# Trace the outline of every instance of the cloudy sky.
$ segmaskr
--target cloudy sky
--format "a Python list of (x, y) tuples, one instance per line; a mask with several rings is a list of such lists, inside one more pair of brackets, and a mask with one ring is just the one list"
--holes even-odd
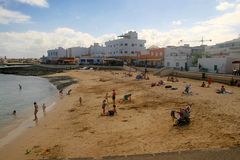
[(197, 41), (203, 38), (207, 40), (212, 38), (212, 42), (206, 42), (208, 45), (226, 41), (239, 37), (240, 31), (240, 0), (0, 0), (0, 56), (15, 57), (39, 57), (46, 53), (48, 49), (56, 48), (60, 46), (65, 47), (82, 46), (87, 47), (95, 42), (103, 43), (108, 40), (118, 37), (116, 36), (130, 30), (135, 30), (139, 33), (139, 37), (147, 40), (147, 47), (154, 45), (162, 47), (169, 45), (179, 45), (179, 40), (182, 40), (193, 45), (200, 45), (200, 42), (188, 42), (191, 41)]

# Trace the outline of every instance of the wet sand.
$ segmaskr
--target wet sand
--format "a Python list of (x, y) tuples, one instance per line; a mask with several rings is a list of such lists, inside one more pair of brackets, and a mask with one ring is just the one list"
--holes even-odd
[[(131, 77), (124, 77), (123, 71), (70, 71), (68, 72), (55, 74), (52, 76), (70, 76), (80, 81), (72, 86), (72, 94), (58, 101), (54, 110), (47, 114), (45, 118), (41, 119), (36, 127), (29, 128), (14, 141), (0, 149), (0, 159), (28, 159), (51, 158), (100, 157), (107, 156), (126, 155), (143, 154), (200, 149), (234, 147), (240, 146), (240, 112), (239, 108), (240, 100), (240, 89), (235, 87), (226, 86), (226, 89), (233, 91), (233, 94), (220, 95), (215, 93), (216, 89), (221, 87), (221, 84), (215, 83), (209, 88), (201, 88), (201, 81), (179, 78), (180, 82), (172, 83), (166, 82), (179, 90), (170, 90), (160, 86), (151, 87), (151, 83), (167, 79), (149, 75), (151, 80), (144, 80), (138, 81)], [(115, 89), (117, 94), (117, 102), (127, 93), (132, 93), (132, 103), (117, 104), (117, 115), (113, 117), (100, 116), (101, 111), (101, 103), (107, 91), (111, 95), (112, 89)], [(182, 127), (173, 127), (173, 123), (170, 115), (170, 110), (178, 110), (189, 103), (193, 103), (191, 117), (191, 125)], [(182, 95), (186, 82), (192, 84), (193, 96)], [(83, 104), (79, 105), (79, 96), (83, 97)], [(109, 108), (112, 109), (111, 98), (109, 98)], [(29, 153), (25, 154), (27, 149)]]

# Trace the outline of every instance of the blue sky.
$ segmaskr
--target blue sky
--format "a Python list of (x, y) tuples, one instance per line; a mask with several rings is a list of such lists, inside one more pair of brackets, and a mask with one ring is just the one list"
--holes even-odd
[(22, 32), (28, 30), (51, 31), (59, 27), (67, 27), (89, 33), (95, 36), (99, 36), (103, 34), (112, 33), (120, 33), (123, 31), (131, 29), (138, 30), (149, 28), (155, 28), (163, 30), (167, 30), (172, 27), (172, 21), (179, 20), (184, 21), (186, 26), (191, 26), (192, 23), (203, 20), (207, 17), (215, 16), (219, 13), (215, 11), (215, 6), (217, 5), (217, 1), (201, 0), (157, 0), (48, 0), (49, 8), (27, 5), (13, 1), (7, 5), (8, 9), (15, 10), (27, 15), (31, 15), (31, 22), (22, 24), (8, 24), (0, 27), (0, 31), (18, 31)]
[[(0, 45), (0, 56), (6, 55), (13, 56), (23, 56), (30, 57), (39, 56), (45, 53), (47, 49), (55, 48), (61, 45), (65, 47), (80, 46), (78, 45), (87, 46), (94, 42), (104, 43), (104, 40), (112, 39), (118, 35), (129, 30), (135, 30), (139, 32), (139, 37), (147, 40), (147, 46), (154, 45), (162, 46), (169, 45), (175, 45), (179, 39), (194, 40), (199, 39), (203, 36), (207, 38), (214, 39), (213, 43), (217, 43), (237, 37), (239, 33), (240, 21), (236, 16), (240, 15), (240, 0), (0, 0), (0, 41), (4, 41), (7, 36), (7, 41)], [(28, 44), (31, 46), (24, 47), (20, 47)], [(18, 55), (14, 54), (15, 51), (19, 51)], [(74, 38), (69, 37), (69, 34), (72, 34)], [(9, 45), (14, 49), (8, 49)], [(22, 38), (24, 42), (18, 40)], [(37, 52), (35, 56), (32, 52)], [(36, 44), (36, 41), (41, 43)]]

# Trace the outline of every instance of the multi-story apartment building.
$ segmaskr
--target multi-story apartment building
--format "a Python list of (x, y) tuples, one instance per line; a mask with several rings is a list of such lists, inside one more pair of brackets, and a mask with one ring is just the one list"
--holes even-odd
[(146, 52), (145, 43), (147, 42), (144, 40), (138, 39), (138, 35), (137, 32), (133, 31), (131, 31), (123, 35), (119, 36), (119, 39), (109, 41), (105, 42), (105, 43), (107, 50), (107, 56), (112, 57), (122, 57), (135, 56), (143, 54)]
[(182, 46), (177, 46), (179, 47), (173, 46), (169, 46), (165, 49), (164, 64), (165, 67), (170, 67), (180, 69), (188, 70), (189, 68), (192, 64), (192, 59), (191, 55), (192, 53), (192, 49), (189, 45), (186, 45)]

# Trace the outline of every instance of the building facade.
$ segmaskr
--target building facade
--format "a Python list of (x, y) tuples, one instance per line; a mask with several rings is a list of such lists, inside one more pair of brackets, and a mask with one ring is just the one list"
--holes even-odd
[(72, 47), (67, 49), (66, 50), (66, 57), (77, 57), (78, 58), (82, 56), (82, 55), (86, 55), (89, 54), (89, 48), (83, 47)]
[(67, 57), (67, 54), (65, 49), (61, 47), (59, 47), (59, 48), (51, 50), (48, 50), (47, 53), (48, 54), (47, 58), (50, 60), (56, 60), (60, 57)]
[(125, 57), (141, 55), (146, 53), (145, 43), (147, 41), (138, 39), (138, 35), (137, 32), (133, 31), (131, 31), (127, 33), (118, 37), (120, 38), (118, 39), (105, 42), (107, 55), (109, 57)]
[(99, 43), (95, 43), (89, 47), (89, 53), (91, 56), (98, 57), (104, 57), (107, 51), (107, 48), (103, 46), (99, 45)]
[(188, 46), (190, 45), (185, 45), (183, 46), (177, 46), (179, 47), (173, 46), (169, 46), (165, 49), (164, 64), (165, 67), (169, 67), (183, 70), (188, 70), (189, 68), (192, 64), (192, 56), (191, 58), (192, 51), (191, 47)]
[(202, 71), (214, 73), (218, 73), (231, 74), (233, 69), (233, 68), (237, 67), (232, 62), (236, 60), (236, 58), (228, 57), (215, 57), (213, 58), (199, 58), (198, 61), (199, 71)]
[(206, 51), (208, 54), (217, 57), (215, 56), (221, 57), (226, 56), (235, 57), (239, 58), (240, 56), (240, 38), (238, 38), (236, 39), (222, 43), (221, 43), (211, 46), (206, 47)]

